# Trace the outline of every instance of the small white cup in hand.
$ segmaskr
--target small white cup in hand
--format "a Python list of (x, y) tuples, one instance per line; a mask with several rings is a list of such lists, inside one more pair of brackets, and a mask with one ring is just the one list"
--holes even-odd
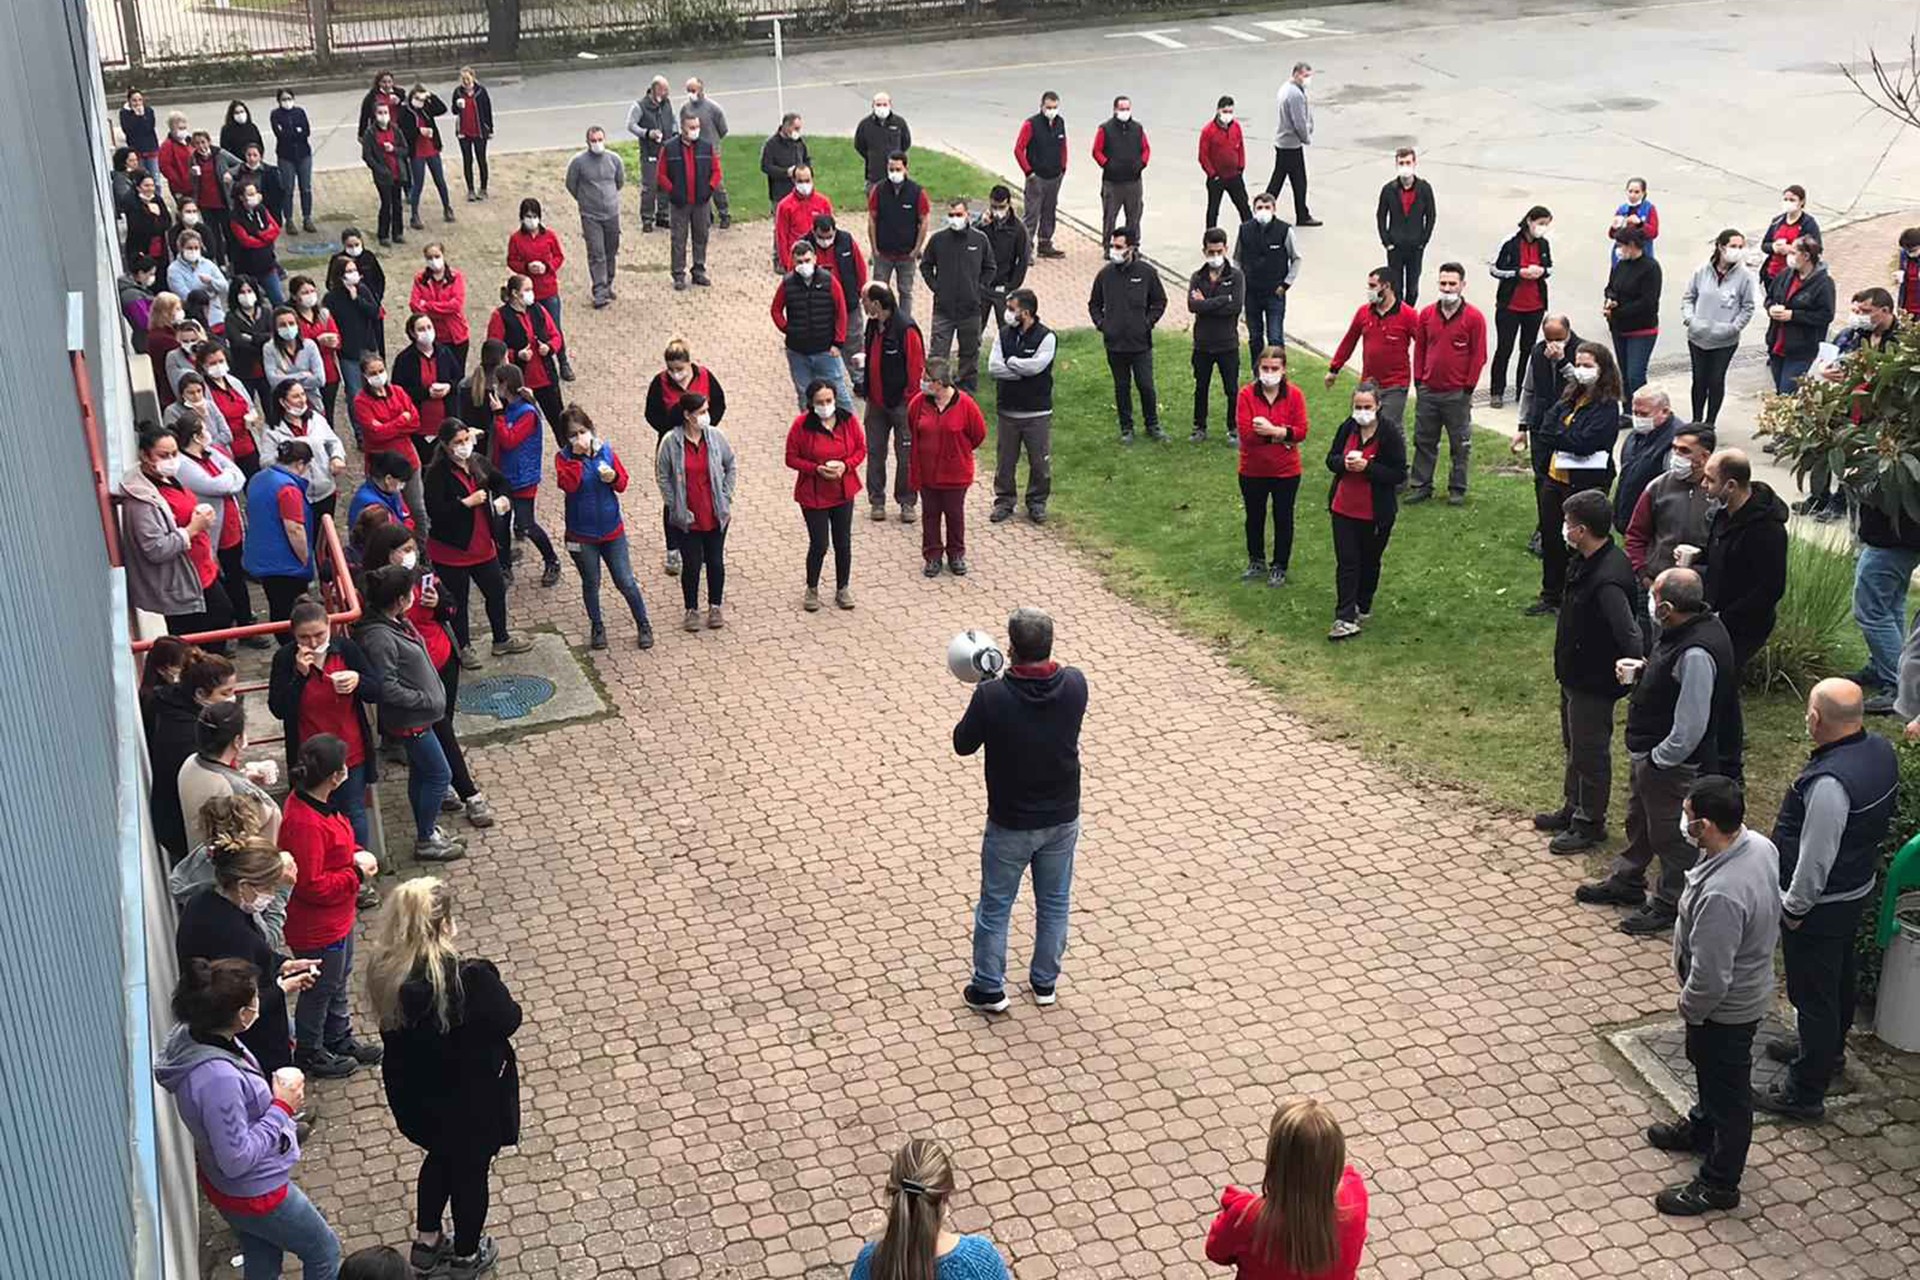
[(372, 853), (363, 849), (356, 849), (353, 855), (353, 860), (356, 866), (364, 875), (371, 876), (377, 873), (378, 869), (377, 861)]
[(602, 462), (598, 468), (598, 475), (603, 482), (612, 482), (616, 477), (616, 471), (610, 464)]
[(334, 691), (342, 695), (352, 693), (359, 683), (359, 676), (357, 672), (349, 669), (330, 672), (329, 679)]
[(1365, 457), (1364, 453), (1358, 450), (1351, 450), (1345, 455), (1345, 459), (1348, 464), (1352, 464), (1357, 461), (1364, 461)]
[(201, 515), (211, 518), (215, 513), (215, 508), (210, 504), (204, 502), (196, 504), (194, 509), (195, 515)]
[(1674, 548), (1675, 564), (1680, 567), (1692, 567), (1700, 552), (1700, 548), (1691, 544), (1681, 543)]
[(1644, 659), (1634, 658), (1623, 658), (1616, 661), (1615, 668), (1616, 681), (1625, 687), (1635, 684), (1646, 664)]
[(245, 765), (243, 773), (258, 786), (271, 787), (278, 781), (278, 768), (276, 762), (269, 760), (263, 760)]
[(505, 496), (500, 496), (493, 499), (492, 505), (494, 512), (498, 515), (505, 515), (511, 510), (511, 500)]
[(289, 1066), (277, 1069), (273, 1074), (272, 1080), (274, 1097), (296, 1111), (300, 1110), (304, 1100), (305, 1075), (299, 1068)]

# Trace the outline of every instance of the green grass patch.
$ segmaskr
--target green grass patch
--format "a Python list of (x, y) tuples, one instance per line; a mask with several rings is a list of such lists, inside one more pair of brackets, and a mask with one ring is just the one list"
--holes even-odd
[[(1324, 388), (1325, 363), (1296, 350), (1289, 368), (1307, 394), (1311, 421), (1288, 585), (1277, 589), (1237, 581), (1246, 559), (1235, 450), (1225, 444), (1216, 384), (1209, 443), (1189, 444), (1193, 383), (1185, 335), (1162, 336), (1155, 353), (1166, 444), (1118, 445), (1111, 379), (1098, 334), (1081, 330), (1063, 335), (1057, 364), (1053, 448), (1055, 483), (1052, 507), (1074, 539), (1100, 555), (1111, 584), (1212, 642), (1322, 732), (1351, 740), (1367, 754), (1425, 781), (1460, 787), (1509, 811), (1558, 807), (1562, 766), (1557, 693), (1551, 662), (1554, 621), (1521, 615), (1538, 591), (1540, 567), (1525, 549), (1535, 518), (1530, 474), (1493, 431), (1477, 432), (1468, 505), (1452, 509), (1440, 501), (1402, 508), (1384, 564), (1381, 589), (1363, 636), (1337, 645), (1325, 639), (1335, 604), (1325, 447), (1346, 412), (1352, 379)], [(1803, 703), (1791, 691), (1747, 695), (1748, 782), (1762, 823), (1804, 758)], [(1626, 754), (1616, 749), (1614, 829), (1625, 821)], [(1081, 302), (1059, 299), (1049, 319), (1071, 318)], [(1857, 663), (1857, 635), (1841, 657)]]
[[(837, 221), (857, 235), (864, 235), (866, 200), (864, 165), (850, 137), (808, 136), (807, 141), (814, 166), (817, 189), (832, 202)], [(770, 218), (765, 175), (760, 168), (760, 153), (767, 136), (735, 132), (722, 142), (721, 169), (730, 198), (730, 214), (735, 221), (756, 221)], [(1002, 179), (977, 166), (944, 153), (916, 148), (912, 153), (911, 175), (928, 193), (934, 220), (943, 213), (941, 202), (962, 195), (983, 205), (989, 189)], [(630, 139), (615, 145), (627, 165), (630, 181), (637, 181), (639, 160), (638, 143)]]

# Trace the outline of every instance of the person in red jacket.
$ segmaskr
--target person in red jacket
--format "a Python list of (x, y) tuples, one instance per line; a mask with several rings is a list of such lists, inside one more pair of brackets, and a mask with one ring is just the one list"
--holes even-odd
[(1368, 1195), (1359, 1173), (1347, 1162), (1344, 1136), (1335, 1118), (1318, 1102), (1299, 1098), (1281, 1106), (1270, 1123), (1263, 1182), (1259, 1192), (1230, 1185), (1221, 1192), (1221, 1209), (1209, 1231), (1204, 1250), (1210, 1262), (1235, 1268), (1238, 1280), (1353, 1280), (1358, 1271), (1368, 1226)]
[(1137, 247), (1142, 243), (1143, 173), (1150, 161), (1150, 144), (1143, 128), (1133, 120), (1133, 107), (1129, 95), (1121, 94), (1113, 100), (1113, 115), (1096, 130), (1091, 151), (1094, 162), (1102, 171), (1101, 189), (1103, 240), (1110, 243), (1116, 226), (1123, 225), (1132, 231), (1132, 243)]
[[(1302, 473), (1300, 446), (1308, 434), (1309, 422), (1304, 393), (1287, 377), (1287, 357), (1284, 347), (1268, 346), (1259, 354), (1255, 380), (1239, 390), (1235, 407), (1235, 422), (1238, 438), (1238, 474), (1245, 512), (1245, 532), (1248, 562), (1240, 580), (1252, 582), (1264, 577), (1271, 588), (1286, 584), (1294, 535), (1295, 506)], [(1266, 510), (1271, 501), (1274, 541), (1271, 561), (1265, 550)]]
[(424, 247), (424, 269), (416, 276), (409, 298), (410, 312), (431, 318), (436, 339), (450, 349), (464, 371), (469, 350), (470, 330), (466, 315), (466, 279), (462, 273), (447, 264), (443, 243), (433, 242)]
[[(502, 304), (490, 316), (485, 337), (504, 342), (510, 363), (521, 371), (524, 382), (557, 434), (559, 418), (564, 408), (557, 385), (555, 362), (564, 356), (564, 338), (553, 315), (538, 303), (538, 286), (534, 277), (510, 274), (500, 293)], [(563, 370), (557, 376), (567, 377)]]
[(1219, 227), (1218, 217), (1223, 195), (1231, 199), (1243, 224), (1253, 217), (1244, 180), (1246, 157), (1243, 132), (1235, 117), (1235, 99), (1223, 95), (1218, 100), (1215, 116), (1201, 130), (1198, 151), (1199, 164), (1206, 176), (1207, 206), (1205, 229)]
[(834, 213), (832, 201), (815, 187), (813, 169), (810, 164), (802, 164), (793, 169), (793, 190), (781, 199), (774, 211), (774, 234), (776, 251), (783, 271), (793, 269), (793, 245), (812, 236), (817, 216), (823, 215), (831, 219)]
[(193, 178), (190, 172), (193, 135), (186, 114), (176, 111), (168, 115), (168, 133), (161, 141), (158, 156), (159, 173), (166, 179), (168, 190), (177, 210), (183, 202), (192, 201), (195, 197)]
[(849, 585), (851, 560), (851, 524), (854, 501), (861, 488), (858, 467), (867, 455), (866, 439), (857, 417), (839, 402), (833, 382), (818, 377), (805, 389), (805, 408), (790, 425), (785, 448), (785, 464), (797, 473), (794, 496), (802, 511), (808, 534), (804, 607), (809, 613), (821, 609), (818, 582), (830, 538), (834, 554), (836, 578), (835, 604), (843, 610), (856, 607)]
[(380, 1062), (381, 1046), (354, 1038), (349, 1017), (348, 981), (352, 966), (357, 897), (362, 886), (379, 870), (372, 854), (357, 847), (348, 815), (331, 801), (335, 790), (348, 779), (347, 747), (340, 737), (323, 732), (304, 740), (289, 774), (292, 791), (284, 807), (279, 834), (279, 848), (293, 856), (298, 876), (286, 908), (285, 940), (297, 958), (320, 961), (317, 982), (301, 994), (295, 1012), (295, 1064), (312, 1077), (335, 1078), (352, 1074), (360, 1065)]
[(925, 389), (909, 400), (906, 416), (912, 441), (908, 464), (911, 489), (922, 499), (922, 547), (925, 577), (939, 577), (944, 552), (948, 569), (957, 577), (968, 573), (965, 543), (965, 501), (975, 473), (974, 453), (986, 436), (986, 423), (976, 400), (957, 388), (944, 358), (927, 361)]
[[(542, 207), (537, 199), (530, 197), (522, 200), (519, 212), (521, 227), (510, 235), (507, 253), (507, 265), (512, 272), (530, 279), (535, 301), (546, 313), (556, 334), (563, 329), (558, 273), (565, 260), (565, 255), (556, 233), (543, 225)], [(574, 377), (569, 358), (562, 344), (555, 342), (559, 380), (572, 381)]]
[(1471, 396), (1488, 359), (1487, 323), (1483, 314), (1464, 299), (1465, 268), (1455, 261), (1441, 265), (1436, 277), (1438, 301), (1419, 313), (1415, 339), (1414, 381), (1418, 392), (1415, 417), (1414, 456), (1406, 502), (1410, 505), (1431, 499), (1443, 426), (1448, 439), (1450, 455), (1449, 506), (1465, 504), (1471, 448)]
[(1331, 389), (1358, 344), (1362, 356), (1360, 378), (1379, 387), (1378, 416), (1404, 434), (1404, 412), (1412, 375), (1418, 316), (1415, 309), (1398, 298), (1392, 282), (1392, 268), (1383, 266), (1372, 270), (1367, 277), (1367, 300), (1356, 312), (1329, 365), (1324, 384)]
[(420, 474), (421, 460), (415, 443), (416, 437), (424, 435), (419, 408), (405, 389), (392, 383), (385, 358), (370, 352), (360, 362), (366, 385), (350, 406), (364, 456), (370, 459), (374, 453), (390, 451), (405, 458), (414, 468), (404, 490), (407, 509), (410, 513), (423, 513), (424, 503)]

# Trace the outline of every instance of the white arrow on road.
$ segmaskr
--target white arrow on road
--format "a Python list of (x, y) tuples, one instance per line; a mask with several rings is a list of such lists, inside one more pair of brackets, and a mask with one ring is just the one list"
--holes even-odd
[(1299, 18), (1286, 20), (1268, 20), (1258, 21), (1252, 24), (1287, 39), (1308, 39), (1317, 36), (1327, 36), (1353, 34), (1348, 30), (1329, 26), (1321, 20), (1313, 18)]
[(1264, 43), (1263, 38), (1231, 26), (1219, 25), (1212, 25), (1209, 29), (1241, 41), (1253, 43)]
[(1177, 28), (1108, 33), (1106, 38), (1125, 38), (1138, 37), (1170, 49), (1183, 49), (1187, 47), (1184, 43), (1170, 38), (1170, 34), (1181, 29)]

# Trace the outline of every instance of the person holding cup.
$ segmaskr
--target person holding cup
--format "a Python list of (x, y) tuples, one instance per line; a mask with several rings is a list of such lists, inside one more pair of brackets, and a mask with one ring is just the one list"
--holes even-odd
[(610, 443), (598, 437), (591, 416), (576, 404), (565, 409), (558, 427), (568, 446), (555, 454), (555, 476), (564, 496), (565, 538), (581, 580), (583, 599), (590, 626), (589, 647), (599, 651), (608, 647), (599, 593), (601, 570), (603, 565), (630, 609), (637, 631), (637, 646), (644, 651), (654, 645), (654, 635), (640, 588), (632, 573), (619, 496), (626, 491), (630, 475)]
[(248, 960), (194, 958), (186, 964), (171, 1001), (178, 1023), (167, 1038), (155, 1068), (155, 1081), (174, 1097), (176, 1108), (192, 1139), (201, 1188), (238, 1237), (247, 1280), (274, 1280), (282, 1274), (285, 1254), (295, 1254), (309, 1280), (334, 1280), (341, 1255), (337, 1236), (290, 1176), (302, 1153), (294, 1116), (305, 1104), (304, 1076), (297, 1068), (281, 1067), (270, 1079), (240, 1037), (260, 1019), (259, 969)]
[(347, 781), (334, 792), (332, 803), (346, 814), (359, 846), (371, 844), (371, 829), (366, 800), (367, 789), (377, 778), (377, 754), (367, 718), (367, 707), (380, 704), (381, 677), (357, 642), (346, 634), (334, 638), (325, 605), (307, 598), (294, 605), (290, 619), (293, 644), (280, 646), (272, 664), (268, 693), (268, 707), (283, 724), (289, 770), (297, 761), (301, 743), (319, 734), (333, 734), (346, 745)]
[(332, 798), (349, 777), (347, 744), (330, 732), (310, 736), (300, 748), (289, 777), (293, 787), (284, 811), (278, 844), (294, 858), (298, 875), (288, 909), (285, 937), (299, 959), (319, 961), (317, 980), (301, 994), (295, 1013), (295, 1064), (318, 1079), (349, 1076), (362, 1064), (377, 1064), (383, 1055), (379, 1045), (358, 1040), (352, 1035), (347, 988), (353, 960), (356, 902), (362, 885), (378, 872), (374, 855), (357, 845), (350, 822)]
[(532, 647), (532, 639), (508, 631), (507, 586), (497, 553), (496, 526), (511, 509), (508, 481), (476, 451), (477, 431), (459, 419), (450, 417), (441, 424), (437, 448), (423, 475), (423, 497), (431, 531), (426, 549), (455, 612), (451, 622), (465, 668), (480, 665), (471, 651), (468, 605), (470, 587), (480, 587), (492, 634), (492, 653), (495, 657), (526, 652)]

